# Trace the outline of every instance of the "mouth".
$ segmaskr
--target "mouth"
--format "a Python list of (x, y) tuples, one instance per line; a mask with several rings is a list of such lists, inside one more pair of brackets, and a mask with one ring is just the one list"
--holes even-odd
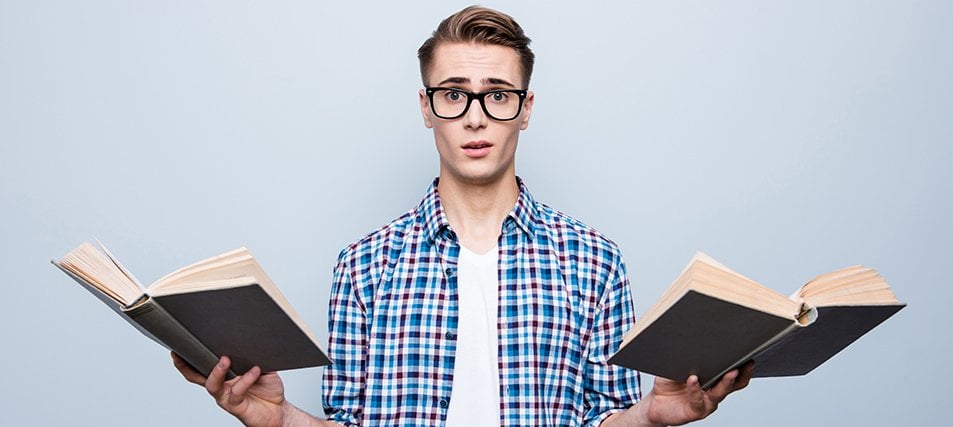
[(464, 145), (463, 146), (464, 149), (480, 149), (490, 147), (494, 146), (493, 145), (492, 143), (485, 141), (471, 141)]
[(489, 154), (493, 145), (492, 143), (485, 141), (472, 141), (463, 145), (462, 147), (467, 156), (473, 158), (477, 158), (484, 157)]

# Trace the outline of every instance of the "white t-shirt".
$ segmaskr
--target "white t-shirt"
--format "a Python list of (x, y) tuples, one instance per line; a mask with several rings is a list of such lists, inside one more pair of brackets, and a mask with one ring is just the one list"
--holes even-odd
[(458, 264), (458, 325), (452, 391), (447, 414), (446, 427), (461, 426), (465, 427), (500, 426), (500, 399), (498, 365), (497, 313), (498, 291), (498, 248), (494, 247), (484, 255), (477, 254), (461, 246)]

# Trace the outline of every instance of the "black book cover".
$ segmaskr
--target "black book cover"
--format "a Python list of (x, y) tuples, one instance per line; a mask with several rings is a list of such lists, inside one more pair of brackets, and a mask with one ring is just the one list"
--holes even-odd
[(617, 352), (608, 362), (658, 376), (685, 382), (692, 373), (698, 375), (700, 383), (704, 385), (715, 379), (751, 352), (794, 324), (794, 318), (784, 318), (693, 291), (689, 291), (642, 332)]
[(233, 372), (240, 374), (257, 365), (265, 372), (325, 365), (332, 363), (312, 340), (274, 301), (259, 285), (248, 285), (231, 288), (152, 297), (157, 302), (217, 356), (230, 356)]

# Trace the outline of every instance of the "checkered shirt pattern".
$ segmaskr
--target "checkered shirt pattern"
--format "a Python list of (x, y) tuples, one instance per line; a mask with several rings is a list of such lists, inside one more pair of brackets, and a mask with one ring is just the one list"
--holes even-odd
[[(606, 363), (635, 319), (625, 268), (618, 247), (595, 230), (541, 203), (536, 203), (520, 179), (519, 199), (505, 220), (499, 242), (498, 361), (502, 426), (597, 426), (610, 415), (634, 404), (641, 397), (639, 373)], [(328, 419), (345, 425), (398, 426), (444, 425), (452, 387), (457, 321), (457, 263), (460, 245), (443, 212), (435, 181), (418, 207), (343, 250), (335, 267), (329, 310), (329, 354), (334, 363), (324, 371), (324, 407)]]

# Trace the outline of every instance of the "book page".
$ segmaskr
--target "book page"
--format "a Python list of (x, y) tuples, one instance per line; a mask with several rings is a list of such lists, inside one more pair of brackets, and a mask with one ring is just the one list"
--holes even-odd
[(65, 255), (59, 260), (53, 262), (58, 266), (74, 274), (96, 289), (122, 305), (127, 306), (133, 303), (142, 296), (143, 291), (133, 279), (122, 270), (114, 260), (90, 243), (86, 242)]
[(701, 263), (693, 279), (694, 283), (692, 289), (739, 304), (779, 316), (794, 319), (800, 304), (788, 298), (772, 289), (737, 274), (729, 270), (724, 270), (706, 263)]
[(651, 324), (669, 308), (690, 291), (695, 291), (709, 296), (741, 305), (780, 317), (789, 318), (794, 322), (800, 304), (771, 289), (735, 272), (702, 252), (697, 252), (666, 292), (636, 323), (624, 337), (623, 343), (627, 343)]
[[(246, 247), (242, 247), (224, 253), (189, 265), (176, 270), (166, 275), (152, 283), (148, 288), (153, 289), (161, 287), (174, 287), (179, 283), (185, 281), (195, 281), (194, 276), (203, 274), (209, 271), (215, 272), (223, 266), (233, 264), (242, 259), (246, 259), (252, 257)], [(221, 277), (222, 272), (220, 271), (213, 277)]]
[(874, 305), (897, 304), (898, 300), (884, 279), (876, 270), (858, 265), (817, 276), (802, 287), (797, 293), (800, 298), (811, 306), (853, 305)]
[(97, 239), (96, 242), (99, 248), (120, 271), (132, 282), (140, 289), (146, 289), (132, 274), (132, 273), (123, 266), (116, 257), (113, 256), (111, 252), (107, 249), (103, 243)]

